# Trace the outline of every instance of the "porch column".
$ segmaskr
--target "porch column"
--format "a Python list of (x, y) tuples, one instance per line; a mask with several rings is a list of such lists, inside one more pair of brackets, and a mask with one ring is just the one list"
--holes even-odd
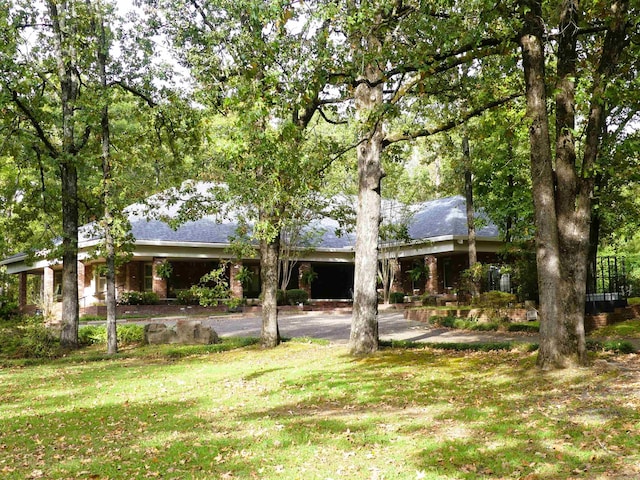
[(439, 293), (438, 286), (439, 281), (438, 274), (438, 264), (437, 257), (430, 255), (425, 257), (425, 263), (428, 269), (429, 273), (429, 277), (426, 283), (426, 292), (430, 294), (435, 295)]
[(49, 305), (53, 303), (54, 299), (54, 270), (50, 267), (44, 267), (43, 278), (43, 298), (45, 305)]
[(81, 308), (86, 307), (85, 290), (85, 280), (86, 282), (85, 273), (85, 264), (78, 260), (77, 265), (78, 288), (79, 306)]
[(166, 299), (168, 291), (167, 280), (159, 276), (157, 272), (158, 266), (164, 262), (165, 258), (153, 258), (152, 269), (153, 280), (152, 291), (157, 294), (160, 299)]
[(311, 283), (308, 282), (308, 274), (312, 269), (311, 262), (303, 262), (299, 264), (299, 273), (298, 278), (299, 284), (299, 288), (306, 291), (309, 299), (311, 297)]
[(390, 292), (404, 292), (403, 285), (403, 276), (401, 267), (401, 263), (396, 259), (390, 259), (389, 262), (390, 268), (393, 273), (393, 281), (390, 287)]
[(19, 272), (19, 292), (18, 299), (19, 305), (19, 309), (22, 313), (27, 305), (27, 272)]
[(242, 282), (238, 278), (238, 274), (243, 266), (242, 262), (232, 262), (230, 266), (229, 277), (231, 278), (229, 279), (231, 294), (232, 298), (237, 298), (242, 299), (244, 295)]

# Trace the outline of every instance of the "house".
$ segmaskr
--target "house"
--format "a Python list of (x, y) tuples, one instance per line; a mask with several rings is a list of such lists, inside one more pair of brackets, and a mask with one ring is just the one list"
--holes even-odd
[[(257, 298), (260, 292), (258, 256), (237, 259), (230, 251), (230, 243), (238, 225), (237, 213), (220, 220), (212, 216), (184, 223), (174, 230), (159, 216), (142, 213), (143, 209), (132, 206), (127, 210), (131, 224), (131, 233), (135, 240), (130, 260), (118, 270), (116, 284), (117, 292), (136, 291), (153, 291), (162, 299), (175, 299), (177, 293), (197, 283), (204, 274), (225, 263), (233, 295), (238, 297)], [(392, 250), (396, 273), (392, 290), (414, 293), (446, 294), (456, 287), (461, 272), (468, 267), (468, 238), (464, 197), (454, 196), (414, 205), (408, 221), (408, 240), (380, 246), (383, 253)], [(313, 300), (350, 299), (353, 287), (355, 239), (353, 234), (337, 235), (338, 222), (330, 218), (323, 218), (312, 225), (320, 234), (315, 248), (300, 251), (288, 288), (306, 288)], [(22, 310), (28, 310), (38, 297), (60, 302), (62, 270), (61, 262), (42, 259), (31, 261), (26, 254), (18, 254), (0, 261), (7, 271), (20, 276), (19, 305)], [(105, 279), (98, 267), (105, 262), (94, 256), (94, 250), (100, 239), (89, 224), (81, 230), (78, 268), (80, 309), (104, 302)], [(484, 263), (496, 262), (496, 255), (503, 245), (497, 227), (479, 212), (481, 227), (476, 231), (478, 260)], [(413, 281), (407, 272), (422, 264), (429, 270), (428, 279)], [(241, 267), (253, 273), (251, 281), (242, 283), (236, 278)], [(160, 266), (170, 261), (172, 272), (168, 279), (159, 275)], [(305, 283), (305, 272), (312, 269), (317, 276), (311, 285)], [(164, 205), (165, 213), (169, 216), (175, 213), (175, 208)]]

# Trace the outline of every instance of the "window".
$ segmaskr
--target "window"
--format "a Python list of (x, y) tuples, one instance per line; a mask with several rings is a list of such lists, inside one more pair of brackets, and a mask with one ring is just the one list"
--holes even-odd
[(95, 272), (94, 278), (95, 290), (96, 296), (102, 296), (106, 290), (106, 275), (103, 268), (94, 268)]
[(153, 291), (153, 265), (150, 263), (145, 263), (144, 266), (144, 277), (143, 290), (146, 291)]

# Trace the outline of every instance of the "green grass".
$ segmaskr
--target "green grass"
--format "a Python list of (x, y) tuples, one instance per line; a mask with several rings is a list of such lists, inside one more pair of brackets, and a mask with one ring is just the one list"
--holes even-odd
[(288, 342), (273, 350), (263, 350), (250, 339), (236, 339), (232, 350), (220, 351), (212, 347), (154, 346), (124, 350), (114, 359), (106, 358), (95, 345), (65, 357), (31, 366), (9, 364), (0, 370), (0, 476), (4, 479), (47, 478), (123, 479), (140, 478), (185, 479), (249, 478), (302, 479), (351, 478), (355, 479), (600, 478), (637, 478), (640, 474), (640, 366), (636, 355), (591, 354), (598, 360), (593, 368), (544, 373), (535, 368), (535, 354), (524, 351), (463, 351), (387, 347), (371, 357), (352, 358), (343, 347), (321, 345), (303, 339)]
[(611, 337), (634, 338), (640, 338), (640, 319), (633, 319), (603, 327), (594, 331), (589, 335), (596, 337)]

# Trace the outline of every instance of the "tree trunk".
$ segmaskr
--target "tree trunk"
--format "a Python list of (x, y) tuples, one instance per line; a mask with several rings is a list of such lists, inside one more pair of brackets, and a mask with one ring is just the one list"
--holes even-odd
[(546, 108), (544, 37), (544, 28), (540, 3), (535, 0), (527, 3), (530, 8), (525, 17), (524, 29), (519, 40), (522, 53), (527, 103), (527, 114), (529, 118), (530, 150), (530, 157), (534, 210), (536, 254), (540, 303), (540, 347), (538, 357), (538, 365), (544, 369), (566, 366), (565, 348), (567, 336), (561, 320), (559, 286), (561, 282), (560, 255), (555, 204), (554, 179), (549, 131), (549, 121)]
[(260, 239), (260, 259), (262, 291), (263, 298), (262, 303), (262, 318), (261, 345), (265, 348), (275, 348), (280, 342), (278, 323), (277, 301), (278, 279), (278, 260), (280, 245), (280, 234), (270, 241)]
[[(464, 162), (464, 185), (466, 205), (466, 212), (468, 232), (468, 252), (469, 268), (472, 269), (477, 262), (476, 234), (473, 196), (472, 167), (469, 145), (469, 138), (465, 135), (463, 139), (462, 147)], [(472, 289), (471, 293), (474, 298), (479, 296), (480, 292), (480, 287), (475, 278), (471, 281)]]
[(104, 96), (103, 100), (104, 104), (101, 115), (101, 129), (102, 135), (101, 142), (103, 178), (104, 223), (106, 272), (106, 301), (107, 317), (106, 321), (107, 333), (107, 353), (114, 356), (118, 351), (116, 315), (116, 290), (115, 286), (116, 274), (116, 253), (115, 242), (112, 230), (113, 222), (113, 216), (111, 208), (112, 196), (111, 190), (112, 178), (110, 148), (110, 137), (109, 112), (106, 69), (108, 50), (105, 28), (100, 11), (97, 11), (98, 17), (96, 27), (98, 31), (99, 40), (97, 56), (97, 60), (102, 90)]
[(349, 347), (351, 354), (366, 354), (375, 352), (378, 348), (378, 320), (377, 285), (379, 228), (381, 217), (381, 201), (380, 186), (383, 175), (381, 160), (383, 133), (380, 119), (375, 117), (379, 112), (375, 111), (382, 103), (382, 94), (381, 73), (376, 66), (370, 65), (365, 68), (366, 81), (359, 84), (355, 92), (355, 102), (359, 120), (370, 126), (357, 149), (359, 189), (356, 228), (356, 240), (353, 311)]
[(72, 162), (66, 162), (61, 165), (62, 197), (62, 212), (63, 234), (62, 246), (63, 250), (62, 299), (62, 317), (63, 325), (60, 338), (61, 345), (66, 348), (78, 348), (79, 310), (78, 269), (78, 214), (77, 191), (77, 171)]
[(537, 255), (541, 308), (540, 345), (538, 364), (544, 369), (565, 367), (574, 364), (584, 365), (587, 361), (584, 322), (591, 214), (591, 198), (594, 187), (594, 173), (606, 117), (604, 101), (606, 86), (614, 71), (622, 52), (629, 42), (628, 1), (614, 1), (611, 7), (611, 17), (597, 68), (593, 71), (591, 95), (582, 162), (578, 162), (575, 143), (575, 85), (577, 69), (578, 2), (563, 1), (558, 31), (556, 101), (556, 186), (553, 175), (544, 90), (545, 74), (543, 38), (545, 34), (540, 0), (526, 2), (529, 9), (525, 16), (524, 29), (520, 39), (527, 91), (527, 108), (531, 121), (530, 134), (533, 194), (535, 211)]
[(62, 316), (63, 326), (60, 339), (62, 346), (69, 348), (78, 347), (79, 303), (77, 266), (78, 256), (78, 179), (76, 163), (78, 154), (75, 142), (75, 128), (74, 115), (75, 105), (78, 95), (78, 83), (75, 77), (73, 61), (73, 49), (70, 45), (68, 37), (73, 37), (75, 26), (66, 24), (66, 4), (59, 4), (63, 11), (59, 12), (57, 2), (49, 0), (47, 4), (51, 19), (58, 79), (60, 83), (60, 96), (62, 115), (62, 151), (60, 161), (62, 216), (63, 244), (63, 287)]

